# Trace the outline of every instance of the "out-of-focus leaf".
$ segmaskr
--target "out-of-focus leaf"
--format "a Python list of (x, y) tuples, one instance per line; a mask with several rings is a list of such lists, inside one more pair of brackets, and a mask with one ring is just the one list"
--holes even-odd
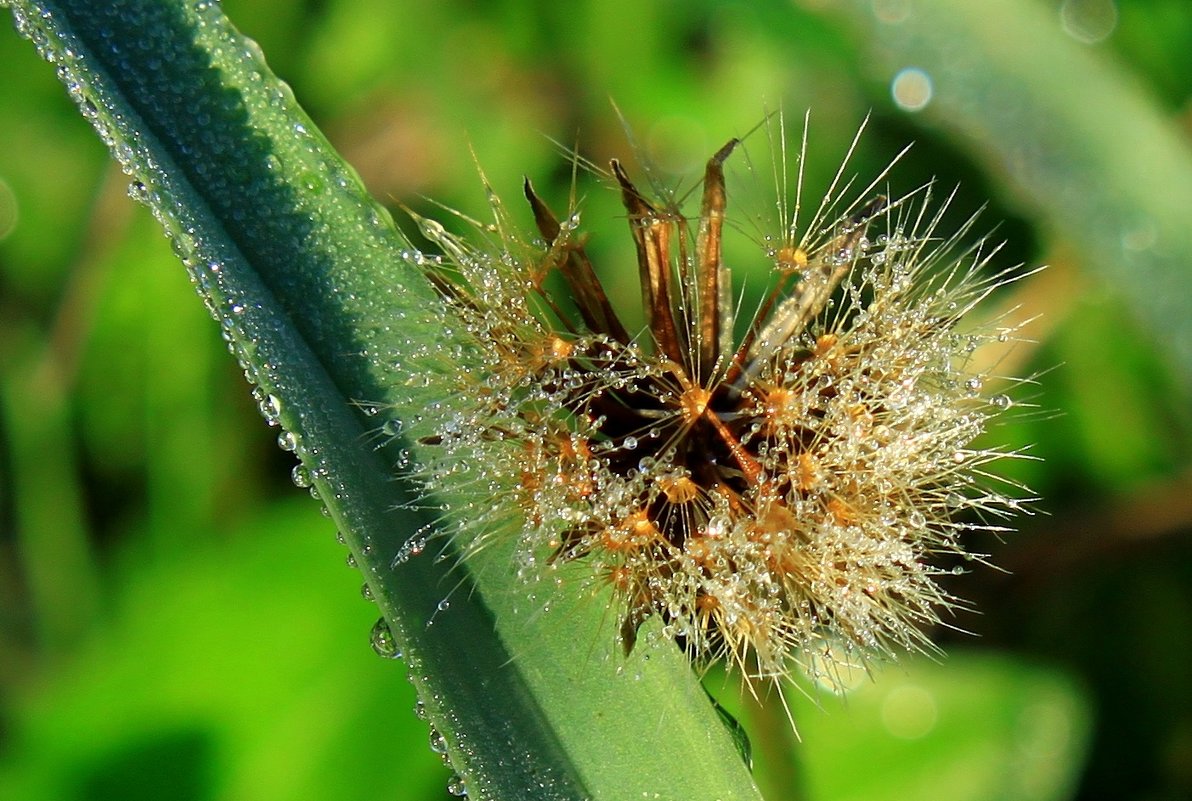
[(941, 665), (922, 660), (883, 668), (873, 681), (859, 674), (859, 685), (844, 699), (822, 698), (823, 709), (817, 709), (805, 698), (795, 704), (805, 745), (800, 760), (810, 801), (906, 801), (910, 799), (948, 799), (952, 801), (1057, 801), (1070, 797), (1090, 734), (1091, 715), (1081, 689), (1061, 672), (999, 657), (954, 653)]
[[(310, 514), (309, 506), (298, 500), (271, 508), (267, 516), (248, 520), (223, 539), (174, 550), (165, 555), (151, 544), (167, 537), (169, 530), (147, 536), (124, 551), (114, 572), (119, 581), (99, 622), (59, 667), (42, 677), (38, 692), (10, 700), (6, 748), (0, 760), (0, 798), (33, 801), (109, 798), (131, 799), (297, 801), (313, 798), (365, 798), (376, 791), (379, 776), (402, 785), (409, 798), (426, 798), (441, 787), (447, 773), (427, 749), (395, 753), (390, 744), (393, 735), (425, 741), (425, 724), (409, 713), (415, 702), (414, 689), (361, 646), (359, 633), (343, 623), (368, 618), (347, 571), (340, 565), (330, 523)], [(344, 591), (332, 598), (310, 592), (309, 588), (337, 585)]]
[(1134, 313), (1192, 384), (1192, 230), (1187, 221), (1192, 204), (1192, 152), (1172, 121), (1164, 117), (1139, 84), (1108, 60), (1064, 33), (1057, 5), (1026, 0), (923, 0), (875, 3), (867, 0), (824, 6), (843, 13), (857, 35), (860, 52), (879, 78), (891, 82), (906, 69), (920, 70), (931, 95), (921, 114), (971, 148), (981, 162), (1017, 192), (1024, 206), (1132, 304)]

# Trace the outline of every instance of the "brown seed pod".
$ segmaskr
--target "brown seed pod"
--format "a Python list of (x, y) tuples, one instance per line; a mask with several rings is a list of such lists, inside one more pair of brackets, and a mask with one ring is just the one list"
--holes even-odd
[[(961, 317), (1007, 278), (987, 266), (996, 248), (960, 246), (960, 234), (941, 237), (929, 187), (894, 201), (867, 188), (851, 199), (838, 194), (845, 166), (810, 221), (787, 219), (778, 243), (757, 253), (773, 265), (773, 289), (737, 340), (731, 279), (721, 255), (728, 211), (724, 163), (741, 144), (733, 139), (707, 161), (698, 213), (688, 218), (671, 200), (649, 198), (615, 160), (610, 173), (625, 204), (647, 330), (630, 337), (585, 250), (575, 209), (563, 220), (525, 183), (538, 238), (519, 234), (492, 190), (494, 224), (476, 226), (482, 242), (471, 243), (420, 217), (423, 231), (445, 254), (432, 270), (473, 358), (458, 372), (459, 394), (433, 422), (437, 457), (424, 467), (430, 485), (450, 482), (485, 511), (462, 524), (473, 549), (508, 531), (515, 519), (527, 574), (574, 564), (592, 588), (612, 588), (625, 650), (632, 648), (641, 622), (655, 615), (696, 661), (725, 658), (751, 679), (776, 679), (835, 653), (852, 662), (928, 646), (923, 631), (958, 602), (938, 587), (933, 559), (965, 552), (960, 536), (976, 529), (1002, 530), (996, 521), (1018, 505), (1017, 488), (994, 480), (984, 466), (1005, 454), (972, 445), (1004, 404), (982, 394), (984, 379), (965, 370), (974, 349), (1014, 329), (961, 331)], [(570, 301), (552, 295), (550, 273), (559, 273)]]

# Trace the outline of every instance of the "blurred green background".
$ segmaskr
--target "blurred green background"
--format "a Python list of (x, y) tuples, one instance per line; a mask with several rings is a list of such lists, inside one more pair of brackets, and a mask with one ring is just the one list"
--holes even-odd
[[(1006, 541), (974, 543), (1007, 572), (984, 568), (958, 578), (953, 589), (980, 609), (934, 635), (949, 654), (941, 663), (913, 658), (861, 681), (843, 702), (826, 694), (793, 703), (803, 742), (795, 745), (781, 720), (739, 702), (733, 677), (709, 682), (748, 729), (768, 799), (1185, 799), (1192, 796), (1192, 416), (1189, 404), (1192, 247), (1166, 237), (1165, 219), (1192, 219), (1183, 195), (1192, 120), (1192, 5), (1185, 0), (1014, 0), (990, 23), (968, 2), (689, 1), (225, 0), (225, 13), (262, 47), (271, 65), (379, 199), (426, 207), (425, 196), (479, 215), (484, 205), (469, 147), (512, 206), (525, 174), (558, 206), (564, 206), (571, 170), (554, 139), (601, 163), (614, 156), (634, 160), (610, 98), (628, 121), (643, 155), (665, 173), (694, 177), (712, 151), (780, 107), (795, 124), (812, 108), (807, 180), (810, 196), (829, 179), (863, 117), (873, 114), (853, 164), (860, 176), (874, 175), (910, 140), (916, 144), (889, 181), (904, 192), (937, 175), (944, 189), (961, 184), (949, 218), (955, 225), (988, 201), (981, 226), (1008, 240), (999, 264), (1053, 265), (997, 298), (1041, 317), (1006, 365), (1041, 378), (1025, 395), (1032, 405), (989, 436), (1042, 459), (1009, 466), (1043, 499)], [(0, 41), (0, 799), (445, 799), (449, 771), (430, 750), (402, 664), (375, 657), (366, 640), (375, 615), (329, 524), (288, 480), (292, 464), (254, 408), (242, 377), (149, 214), (126, 199), (126, 181), (30, 45), (5, 29)], [(591, 185), (583, 214), (600, 263), (625, 258), (616, 195)], [(746, 215), (766, 213), (763, 201), (729, 187)], [(630, 272), (615, 291), (633, 297)]]

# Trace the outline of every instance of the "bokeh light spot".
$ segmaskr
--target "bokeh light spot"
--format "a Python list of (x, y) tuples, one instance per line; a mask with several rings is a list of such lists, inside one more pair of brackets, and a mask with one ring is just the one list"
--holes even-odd
[(907, 740), (918, 739), (930, 733), (934, 728), (938, 719), (938, 711), (934, 696), (927, 690), (917, 685), (907, 684), (893, 689), (887, 695), (881, 706), (881, 720), (887, 731), (896, 738)]
[(1108, 38), (1117, 26), (1118, 12), (1114, 0), (1065, 0), (1059, 10), (1061, 25), (1065, 33), (1078, 41), (1087, 44), (1096, 44)]
[(927, 106), (933, 97), (933, 84), (931, 78), (926, 72), (918, 68), (910, 67), (902, 70), (896, 74), (891, 84), (891, 91), (893, 99), (900, 109), (911, 112), (918, 112)]

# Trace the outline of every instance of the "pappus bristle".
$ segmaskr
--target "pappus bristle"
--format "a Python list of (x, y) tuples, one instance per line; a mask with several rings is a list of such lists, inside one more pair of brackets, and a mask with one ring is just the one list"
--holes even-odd
[[(962, 535), (977, 529), (1001, 530), (1000, 518), (1018, 507), (1018, 488), (994, 479), (985, 467), (1005, 454), (973, 444), (1010, 402), (991, 376), (970, 373), (970, 358), (978, 346), (1013, 335), (1014, 325), (963, 330), (962, 318), (1007, 277), (988, 266), (996, 247), (960, 244), (972, 221), (953, 236), (942, 235), (942, 211), (929, 186), (892, 201), (871, 185), (856, 191), (842, 169), (809, 221), (800, 220), (803, 147), (796, 154), (796, 199), (780, 202), (784, 228), (757, 256), (772, 265), (772, 288), (747, 326), (736, 326), (734, 286), (721, 254), (729, 211), (724, 165), (741, 143), (733, 139), (707, 162), (697, 211), (687, 217), (672, 200), (648, 197), (616, 160), (609, 171), (627, 213), (646, 326), (636, 337), (629, 334), (586, 253), (576, 208), (560, 219), (526, 181), (524, 188), (537, 233), (520, 233), (491, 188), (492, 223), (474, 223), (476, 240), (450, 234), (434, 220), (415, 218), (443, 255), (431, 272), (457, 325), (465, 332), (467, 358), (454, 376), (459, 393), (427, 441), (437, 454), (424, 467), (429, 485), (446, 482), (475, 498), (470, 519), (454, 523), (471, 550), (497, 537), (517, 536), (524, 575), (572, 565), (583, 590), (610, 588), (616, 599), (617, 635), (629, 650), (643, 621), (657, 615), (664, 631), (698, 661), (724, 658), (752, 679), (781, 679), (799, 664), (822, 672), (826, 654), (853, 662), (929, 647), (924, 632), (958, 601), (939, 587), (940, 559), (967, 554)], [(783, 149), (774, 171), (785, 177), (789, 165)], [(569, 296), (565, 301), (547, 287), (562, 284)]]

